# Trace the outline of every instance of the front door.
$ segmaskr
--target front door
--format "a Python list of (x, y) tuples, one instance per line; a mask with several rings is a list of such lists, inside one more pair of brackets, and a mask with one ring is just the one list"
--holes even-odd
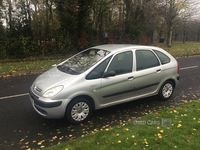
[(103, 104), (107, 105), (118, 102), (127, 98), (130, 97), (132, 91), (134, 87), (133, 86), (133, 80), (134, 76), (133, 67), (133, 52), (131, 51), (127, 51), (125, 52), (119, 53), (114, 56), (111, 62), (106, 71), (108, 72), (111, 71), (115, 71), (115, 76), (113, 77), (102, 78), (101, 85), (101, 99)]

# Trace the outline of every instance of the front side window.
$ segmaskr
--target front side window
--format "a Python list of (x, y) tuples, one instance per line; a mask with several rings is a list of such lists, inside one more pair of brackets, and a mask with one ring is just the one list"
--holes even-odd
[(105, 60), (91, 71), (87, 76), (86, 79), (88, 80), (101, 78), (107, 65), (109, 62), (112, 56), (111, 56)]
[(136, 50), (136, 55), (137, 71), (139, 71), (145, 69), (146, 69), (154, 67), (161, 65), (160, 64), (157, 58), (154, 54), (154, 53), (149, 50)]
[(118, 54), (115, 56), (110, 64), (110, 66), (108, 68), (107, 72), (111, 71), (115, 71), (115, 74), (118, 75), (132, 72), (133, 62), (133, 55), (132, 51), (129, 51), (125, 52)]
[(156, 53), (160, 60), (162, 64), (166, 64), (170, 62), (170, 58), (163, 53), (155, 50), (153, 51)]
[(103, 58), (110, 53), (109, 51), (98, 49), (88, 49), (90, 50), (83, 51), (83, 52), (76, 55), (72, 57), (63, 64), (57, 67), (60, 70), (67, 73), (72, 74), (80, 74), (86, 71), (87, 70)]

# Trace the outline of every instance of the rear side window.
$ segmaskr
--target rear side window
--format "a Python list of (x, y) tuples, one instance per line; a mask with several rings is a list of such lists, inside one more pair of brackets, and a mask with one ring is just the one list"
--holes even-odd
[(137, 71), (139, 71), (145, 69), (151, 68), (154, 67), (161, 65), (160, 64), (157, 58), (153, 52), (149, 50), (136, 50), (136, 55)]
[(170, 58), (163, 53), (155, 50), (153, 51), (156, 53), (160, 60), (162, 64), (166, 64), (170, 62)]

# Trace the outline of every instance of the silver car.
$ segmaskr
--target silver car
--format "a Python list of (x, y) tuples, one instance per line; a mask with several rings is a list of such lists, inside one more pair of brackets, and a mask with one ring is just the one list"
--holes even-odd
[(30, 99), (34, 109), (42, 116), (48, 118), (61, 118), (65, 117), (70, 123), (79, 123), (86, 120), (91, 114), (95, 110), (126, 102), (151, 96), (158, 95), (160, 99), (166, 100), (170, 98), (172, 95), (179, 79), (179, 65), (175, 59), (168, 53), (159, 47), (135, 45), (121, 44), (108, 44), (106, 45), (96, 46), (85, 50), (71, 57), (65, 61), (54, 67), (37, 77), (30, 89)]

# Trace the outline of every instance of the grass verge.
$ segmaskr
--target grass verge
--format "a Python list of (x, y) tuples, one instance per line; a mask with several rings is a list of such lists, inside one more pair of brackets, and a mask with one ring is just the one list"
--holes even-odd
[(97, 150), (106, 150), (104, 149), (114, 150), (118, 149), (123, 150), (142, 149), (142, 150), (146, 149), (157, 150), (174, 149), (187, 150), (196, 149), (200, 149), (200, 145), (199, 141), (200, 135), (200, 100), (196, 101), (193, 101), (179, 106), (175, 108), (168, 108), (158, 112), (142, 117), (141, 119), (152, 119), (169, 118), (172, 120), (172, 124), (170, 127), (158, 126), (134, 126), (130, 121), (119, 126), (112, 128), (107, 128), (101, 131), (95, 131), (89, 135), (84, 136), (76, 140), (71, 141), (47, 148), (44, 150), (86, 150), (90, 149)]
[(151, 45), (157, 46), (162, 48), (171, 54), (172, 56), (177, 57), (187, 56), (200, 55), (200, 43), (198, 42), (189, 42), (185, 43), (181, 42), (176, 42), (172, 44), (172, 47), (167, 47), (165, 43), (156, 43)]
[[(52, 59), (52, 55), (49, 60), (46, 56), (45, 58), (47, 60), (35, 60), (38, 58), (33, 58), (33, 60), (32, 61), (20, 60), (16, 60), (16, 62), (14, 62), (10, 60), (7, 60), (10, 62), (6, 62), (6, 60), (0, 62), (0, 73), (10, 72), (10, 73), (18, 71), (37, 70), (43, 69), (47, 69), (51, 68), (53, 64), (57, 64), (65, 60), (70, 55), (67, 55), (66, 58), (63, 55), (61, 59), (58, 58)], [(159, 43), (155, 43), (151, 45), (156, 46), (157, 46), (162, 48), (169, 52), (169, 53), (175, 57), (190, 56), (196, 55), (200, 55), (200, 43), (198, 42), (192, 42), (184, 43), (184, 44), (181, 42), (177, 42), (173, 43), (171, 48), (168, 48), (165, 43), (161, 44)]]
[(33, 70), (35, 70), (46, 69), (51, 68), (53, 64), (58, 64), (66, 59), (52, 59), (50, 60), (44, 60), (28, 61), (13, 62), (1, 63), (0, 64), (0, 73), (7, 72), (26, 71)]

